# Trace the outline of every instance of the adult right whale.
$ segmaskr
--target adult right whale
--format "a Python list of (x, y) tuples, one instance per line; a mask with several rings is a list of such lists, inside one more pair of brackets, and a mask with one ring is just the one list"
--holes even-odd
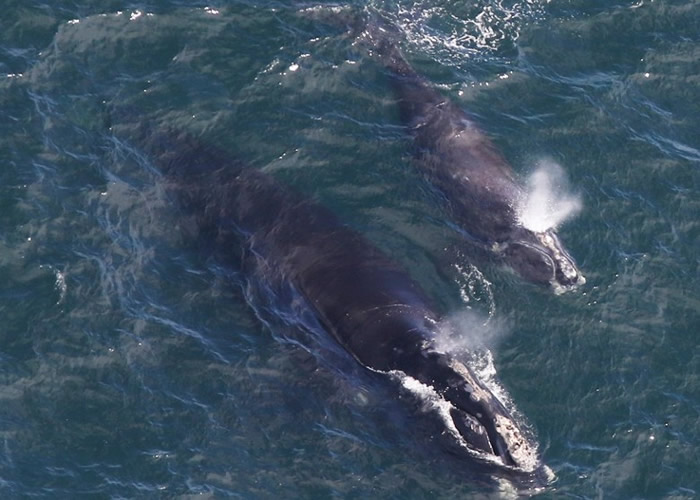
[(289, 284), (295, 291), (292, 301), (305, 303), (320, 323), (352, 357), (369, 370), (400, 382), (403, 388), (421, 399), (420, 407), (429, 407), (440, 416), (439, 440), (446, 440), (450, 450), (474, 459), (474, 463), (529, 488), (542, 488), (551, 480), (551, 472), (539, 459), (536, 443), (518, 419), (472, 368), (441, 348), (438, 340), (449, 326), (443, 321), (429, 298), (405, 269), (321, 205), (298, 194), (262, 171), (242, 165), (217, 148), (204, 144), (185, 133), (152, 131), (137, 127), (124, 131), (147, 154), (164, 177), (166, 190), (173, 196), (199, 232), (199, 238), (206, 241), (218, 262), (240, 268), (248, 279)]
[(526, 198), (526, 191), (519, 183), (512, 168), (490, 140), (461, 108), (438, 92), (412, 68), (401, 53), (395, 42), (397, 35), (393, 27), (374, 19), (367, 24), (364, 36), (389, 71), (392, 86), (398, 99), (401, 117), (414, 139), (417, 162), (427, 178), (445, 197), (452, 217), (471, 242), (502, 260), (526, 280), (551, 287), (557, 294), (586, 283), (585, 279), (562, 244), (554, 229), (534, 230), (527, 228), (519, 216), (519, 208)]

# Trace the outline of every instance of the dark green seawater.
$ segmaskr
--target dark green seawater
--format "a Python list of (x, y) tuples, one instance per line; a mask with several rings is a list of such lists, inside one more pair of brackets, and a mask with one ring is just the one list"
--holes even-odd
[(344, 14), (376, 11), (402, 27), (402, 50), (418, 71), (475, 116), (524, 179), (544, 160), (562, 166), (584, 209), (559, 230), (589, 281), (578, 291), (558, 296), (525, 282), (492, 262), (469, 262), (439, 200), (415, 168), (385, 71), (341, 26), (330, 22), (332, 9), (288, 1), (150, 2), (1, 0), (0, 13), (0, 498), (460, 498), (500, 496), (497, 490), (467, 473), (468, 463), (444, 452), (421, 433), (420, 420), (397, 398), (395, 388), (371, 375), (320, 333), (310, 336), (304, 319), (245, 285), (238, 271), (211, 262), (188, 235), (187, 220), (165, 193), (160, 176), (142, 154), (109, 128), (126, 116), (186, 130), (320, 201), (408, 268), (445, 312), (458, 317), (468, 311), (482, 319), (465, 326), (465, 341), (490, 347), (499, 380), (538, 439), (542, 457), (558, 477), (542, 498), (697, 498), (700, 492), (700, 5), (697, 1), (375, 0), (334, 6)]

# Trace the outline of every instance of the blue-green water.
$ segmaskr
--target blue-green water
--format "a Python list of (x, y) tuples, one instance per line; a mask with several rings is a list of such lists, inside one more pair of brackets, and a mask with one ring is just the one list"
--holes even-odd
[(347, 13), (373, 9), (402, 27), (404, 54), (420, 72), (476, 117), (524, 179), (543, 159), (562, 165), (584, 208), (559, 231), (589, 280), (581, 290), (557, 297), (488, 262), (471, 263), (454, 249), (460, 241), (438, 200), (412, 164), (410, 140), (403, 131), (385, 70), (340, 27), (326, 21), (328, 10), (291, 2), (39, 2), (0, 1), (0, 496), (4, 498), (151, 497), (330, 498), (455, 498), (497, 494), (461, 470), (469, 466), (428, 443), (393, 387), (381, 384), (327, 340), (306, 334), (296, 318), (252, 298), (236, 272), (208, 260), (188, 237), (187, 221), (167, 197), (156, 171), (108, 127), (120, 118), (117, 109), (194, 133), (324, 203), (408, 268), (442, 308), (458, 316), (468, 309), (486, 319), (464, 335), (491, 348), (499, 379), (539, 439), (542, 458), (557, 475), (544, 498), (695, 498), (700, 490), (700, 283), (698, 272), (700, 241), (700, 7), (696, 1), (425, 1), (381, 0), (343, 5)]

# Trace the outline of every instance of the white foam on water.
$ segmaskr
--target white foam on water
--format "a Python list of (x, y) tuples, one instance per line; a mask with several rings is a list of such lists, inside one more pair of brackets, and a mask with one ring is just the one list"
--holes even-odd
[(583, 206), (580, 194), (571, 191), (563, 168), (555, 162), (550, 160), (543, 160), (538, 163), (537, 168), (528, 178), (526, 195), (519, 205), (518, 210), (518, 218), (523, 227), (535, 232), (542, 233), (549, 229), (554, 229), (580, 212)]
[(67, 290), (67, 286), (65, 276), (65, 272), (55, 268), (50, 265), (43, 265), (43, 264), (39, 266), (41, 269), (46, 268), (52, 271), (55, 276), (55, 289), (59, 292), (59, 297), (56, 304), (61, 304), (66, 296)]
[(370, 0), (370, 6), (379, 11), (403, 31), (407, 41), (435, 60), (447, 66), (458, 66), (466, 62), (491, 57), (504, 46), (511, 46), (517, 41), (524, 26), (543, 15), (545, 7), (550, 0), (530, 0), (523, 2), (510, 2), (506, 0), (479, 0), (472, 2), (450, 5), (430, 0), (418, 0), (391, 2), (384, 0)]
[(476, 266), (470, 263), (461, 264), (469, 259), (460, 254), (459, 262), (453, 265), (457, 273), (455, 282), (459, 286), (461, 299), (466, 306), (471, 308), (471, 303), (482, 302), (488, 306), (488, 317), (487, 322), (496, 314), (496, 305), (492, 289), (493, 285)]

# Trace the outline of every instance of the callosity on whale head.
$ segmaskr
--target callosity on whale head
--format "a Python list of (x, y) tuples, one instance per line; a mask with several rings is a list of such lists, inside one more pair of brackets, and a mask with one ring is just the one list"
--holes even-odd
[(519, 274), (526, 279), (532, 282), (551, 286), (555, 293), (562, 293), (576, 288), (581, 285), (585, 284), (586, 280), (573, 259), (564, 248), (555, 232), (551, 228), (541, 232), (533, 231), (518, 225), (513, 231), (511, 238), (505, 243), (501, 245), (495, 245), (495, 250), (502, 255), (509, 265)]
[(474, 370), (449, 353), (437, 349), (429, 342), (400, 370), (411, 380), (403, 379), (403, 386), (433, 402), (435, 406), (440, 408), (445, 427), (455, 444), (473, 458), (485, 463), (530, 474), (541, 466), (536, 441), (528, 432), (524, 431), (518, 418), (477, 374)]
[(524, 489), (528, 490), (546, 488), (554, 479), (554, 473), (540, 460), (537, 443), (533, 435), (523, 424), (522, 418), (511, 404), (497, 396), (492, 387), (479, 377), (475, 370), (449, 353), (439, 350), (428, 343), (407, 369), (396, 372), (404, 387), (423, 401), (423, 407), (427, 410), (436, 410), (442, 423), (441, 441), (453, 452), (473, 461), (470, 466), (493, 473), (495, 478), (506, 479), (519, 490)]

